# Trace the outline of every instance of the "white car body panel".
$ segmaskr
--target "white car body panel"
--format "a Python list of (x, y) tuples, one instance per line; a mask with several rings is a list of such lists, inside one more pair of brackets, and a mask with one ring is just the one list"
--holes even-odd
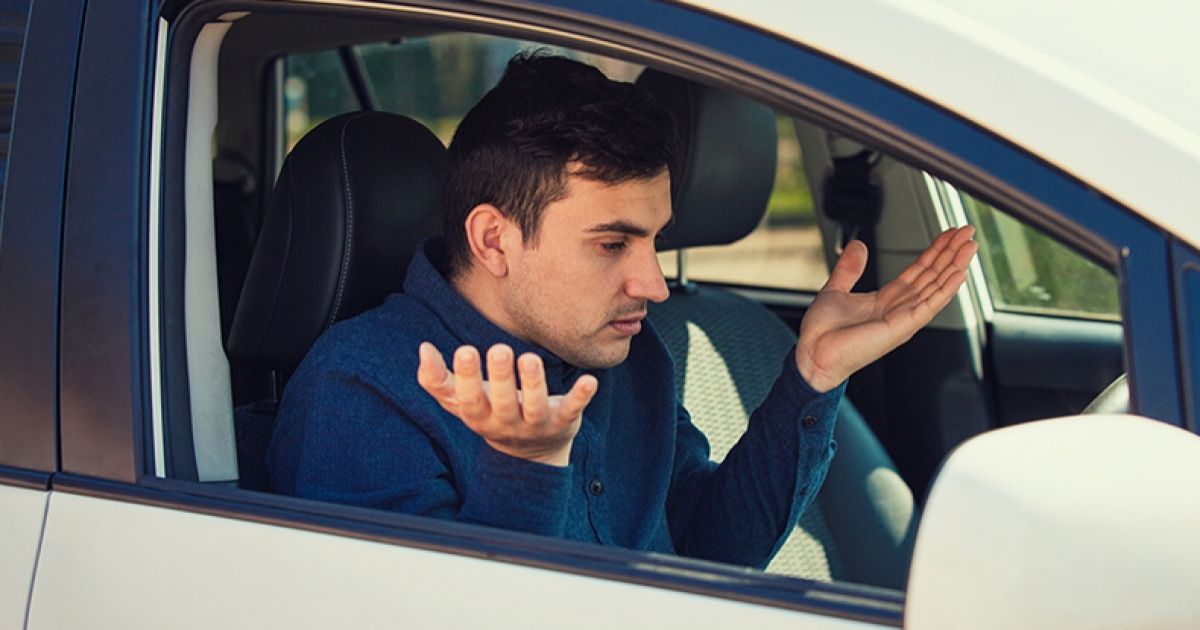
[(0, 628), (23, 628), (25, 621), (25, 614), (34, 573), (49, 493), (42, 491), (0, 485), (0, 513), (3, 517), (3, 533), (0, 537)]
[(1200, 189), (1200, 99), (1200, 41), (1193, 34), (1200, 21), (1200, 4), (1157, 0), (1126, 5), (1075, 0), (1046, 3), (1031, 0), (996, 4), (977, 0), (858, 0), (836, 3), (802, 0), (782, 4), (771, 0), (685, 0), (688, 4), (754, 25), (830, 55), (897, 84), (991, 130), (1071, 174), (1195, 246), (1200, 246), (1200, 223), (1194, 220)]
[(601, 629), (647, 627), (688, 629), (771, 628), (861, 629), (881, 626), (609, 580), (277, 526), (55, 492), (51, 498), (44, 547), (31, 604), (28, 628), (257, 628), (450, 628)]

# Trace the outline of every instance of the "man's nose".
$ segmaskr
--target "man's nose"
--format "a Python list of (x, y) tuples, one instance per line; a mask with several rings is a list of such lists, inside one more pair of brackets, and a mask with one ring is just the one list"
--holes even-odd
[(650, 248), (648, 253), (638, 257), (635, 268), (631, 271), (626, 283), (626, 293), (632, 298), (649, 300), (657, 303), (665, 301), (669, 295), (669, 291), (656, 255), (653, 248)]

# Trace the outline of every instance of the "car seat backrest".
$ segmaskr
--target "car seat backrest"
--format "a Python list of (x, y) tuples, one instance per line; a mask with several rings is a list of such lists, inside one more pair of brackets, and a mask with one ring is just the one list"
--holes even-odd
[[(770, 108), (728, 92), (648, 69), (637, 81), (674, 113), (681, 133), (681, 163), (673, 177), (674, 224), (664, 236), (664, 249), (731, 243), (751, 232), (762, 219), (774, 182), (777, 145), (775, 114)], [(915, 518), (912, 495), (863, 419), (848, 401), (843, 401), (834, 435), (839, 447), (821, 492), (771, 563), (768, 571), (821, 580), (839, 580), (903, 589), (912, 546)], [(650, 318), (674, 358), (677, 393), (696, 424), (709, 438), (713, 459), (720, 461), (745, 430), (751, 413), (767, 395), (785, 353), (795, 345), (797, 335), (764, 306), (718, 287), (691, 286), (679, 287), (666, 302), (650, 306)]]
[[(326, 120), (303, 137), (286, 159), (273, 190), (251, 261), (226, 345), (230, 357), (275, 371), (279, 389), (319, 336), (332, 325), (382, 303), (386, 296), (400, 290), (417, 242), (439, 231), (438, 210), (446, 149), (433, 133), (411, 118), (382, 112), (353, 112)], [(273, 401), (264, 401), (235, 410), (241, 486), (262, 488), (266, 483), (263, 459), (274, 421)]]
[(679, 158), (671, 182), (674, 223), (663, 235), (659, 248), (663, 250), (733, 242), (751, 233), (762, 218), (774, 183), (777, 153), (777, 131), (773, 112), (765, 106), (723, 90), (719, 90), (650, 69), (638, 77), (637, 84), (650, 91), (657, 101), (673, 113), (679, 134)]

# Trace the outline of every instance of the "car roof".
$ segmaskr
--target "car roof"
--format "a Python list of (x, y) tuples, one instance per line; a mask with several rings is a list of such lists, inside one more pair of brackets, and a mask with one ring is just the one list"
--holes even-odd
[(1194, 246), (1200, 247), (1200, 222), (1193, 219), (1200, 197), (1200, 40), (1193, 33), (1200, 20), (1200, 3), (1154, 0), (1135, 3), (1047, 0), (860, 0), (842, 3), (807, 0), (780, 3), (773, 0), (683, 0), (710, 12), (742, 21), (830, 55), (890, 81), (979, 124), (1071, 174)]

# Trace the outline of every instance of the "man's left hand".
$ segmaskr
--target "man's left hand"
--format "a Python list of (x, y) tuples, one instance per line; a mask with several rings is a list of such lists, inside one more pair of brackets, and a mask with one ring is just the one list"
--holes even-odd
[(869, 364), (909, 339), (947, 305), (965, 280), (967, 267), (978, 246), (972, 239), (974, 228), (967, 226), (945, 231), (907, 268), (895, 279), (875, 292), (855, 293), (849, 292), (865, 271), (868, 253), (865, 244), (856, 240), (848, 244), (834, 267), (828, 280), (803, 318), (795, 356), (799, 373), (816, 391), (825, 392), (835, 387), (856, 371)]

